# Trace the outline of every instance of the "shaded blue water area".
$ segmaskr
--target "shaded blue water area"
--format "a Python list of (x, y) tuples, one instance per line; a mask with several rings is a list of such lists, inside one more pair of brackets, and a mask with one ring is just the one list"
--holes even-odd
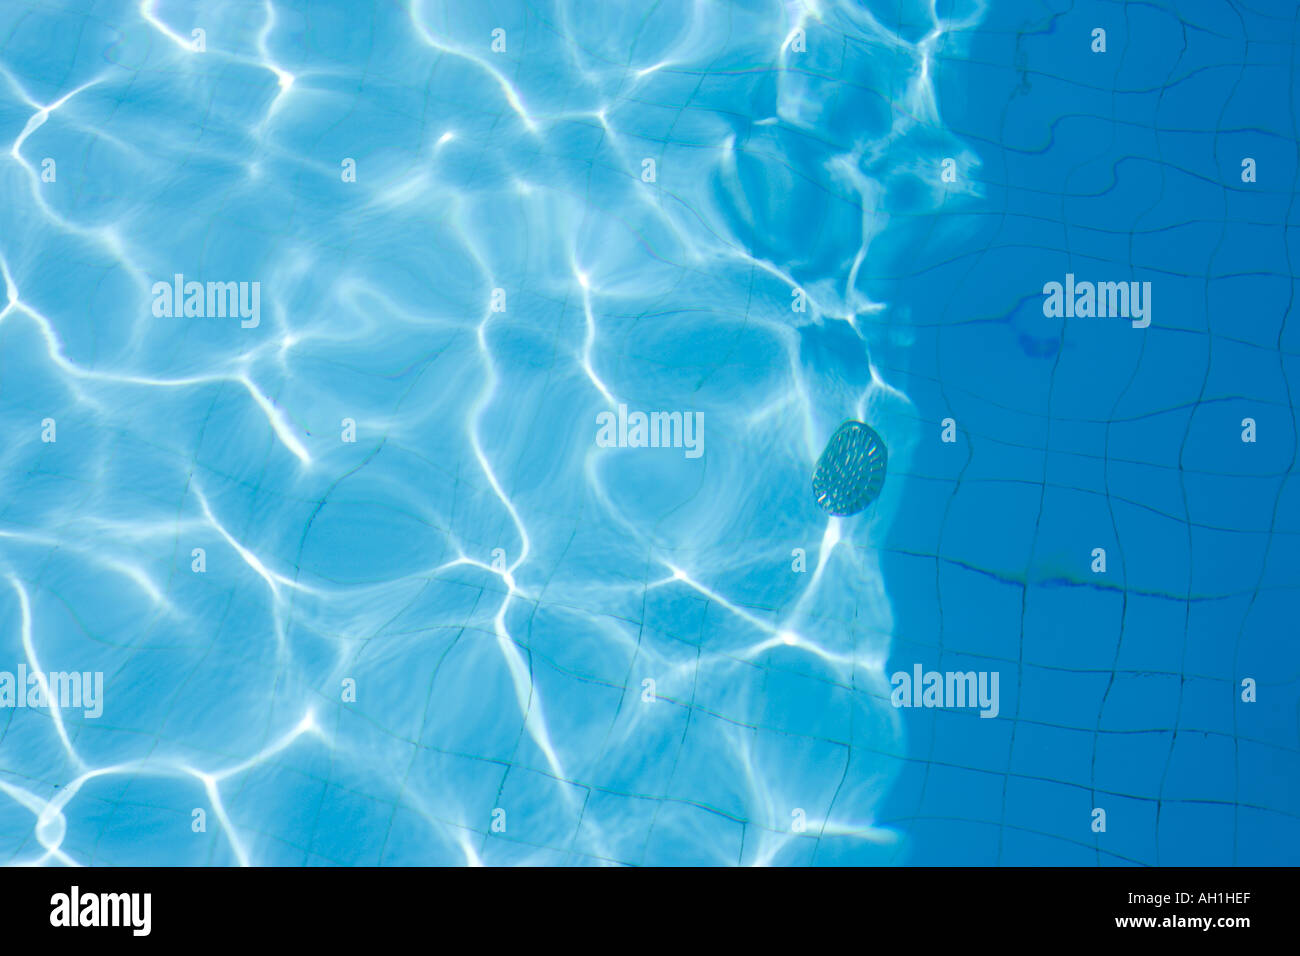
[(54, 865), (565, 865), (1232, 864), (1300, 862), (1300, 718), (1295, 641), (1300, 523), (1295, 465), (1296, 13), (1237, 4), (720, 2), (26, 2), (0, 8), (0, 862)]
[[(1300, 563), (1300, 487), (1295, 475), (1299, 329), (1296, 322), (1297, 18), (1293, 8), (1269, 4), (991, 4), (958, 58), (939, 57), (935, 84), (945, 123), (979, 158), (969, 175), (981, 197), (932, 218), (914, 260), (874, 290), (911, 310), (907, 369), (894, 380), (913, 400), (923, 432), (881, 566), (896, 613), (889, 669), (1000, 670), (1000, 716), (925, 708), (906, 711), (906, 765), (887, 802), (889, 823), (906, 831), (911, 863), (1132, 865), (1300, 863), (1296, 619)], [(1147, 318), (1047, 317), (1044, 285), (1076, 281), (1150, 282)], [(956, 442), (941, 443), (941, 419), (955, 419)], [(1105, 52), (1093, 52), (1096, 29), (1105, 30)]]

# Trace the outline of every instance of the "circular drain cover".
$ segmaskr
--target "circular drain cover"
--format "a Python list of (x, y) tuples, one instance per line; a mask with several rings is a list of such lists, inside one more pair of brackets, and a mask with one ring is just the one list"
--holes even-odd
[(812, 484), (817, 505), (828, 514), (843, 516), (855, 514), (863, 510), (879, 495), (884, 483), (886, 472), (887, 450), (881, 438), (872, 428), (859, 421), (846, 421), (832, 435), (814, 470)]

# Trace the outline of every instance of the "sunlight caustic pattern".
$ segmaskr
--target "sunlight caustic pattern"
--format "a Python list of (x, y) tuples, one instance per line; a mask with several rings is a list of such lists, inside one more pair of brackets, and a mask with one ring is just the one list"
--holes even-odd
[(668, 0), (658, 4), (111, 0), (86, 11), (24, 0), (0, 5), (0, 616), (0, 860), (16, 865), (1294, 863), (1300, 843), (1300, 675), (1293, 639), (1299, 536), (1292, 209), (1300, 168), (1294, 105), (1300, 16), (1217, 0), (1183, 12), (1159, 4)]
[[(0, 540), (10, 670), (103, 672), (103, 715), (92, 718), (57, 702), (0, 713), (0, 857), (10, 863), (110, 864), (497, 863), (782, 863), (872, 861), (899, 836), (873, 819), (904, 743), (884, 675), (892, 618), (873, 544), (895, 505), (890, 491), (856, 519), (827, 518), (809, 495), (811, 467), (834, 427), (849, 417), (871, 422), (903, 469), (915, 427), (908, 401), (872, 360), (906, 341), (861, 320), (882, 312), (857, 279), (892, 217), (935, 208), (941, 198), (920, 168), (966, 148), (944, 130), (931, 80), (936, 51), (979, 21), (980, 10), (940, 17), (921, 4), (906, 30), (852, 3), (472, 4), (143, 3), (98, 5), (93, 13), (10, 3), (0, 20), (1, 257), (6, 293), (0, 324), (4, 426)], [(698, 413), (706, 452), (600, 446), (596, 415), (623, 407)], [(258, 313), (211, 312), (212, 286), (256, 283)], [(184, 279), (207, 284), (209, 306), (181, 304)], [(175, 276), (175, 314), (156, 303)]]

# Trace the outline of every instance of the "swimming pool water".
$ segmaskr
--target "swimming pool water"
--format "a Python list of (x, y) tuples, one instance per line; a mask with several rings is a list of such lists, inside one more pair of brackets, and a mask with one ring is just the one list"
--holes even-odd
[[(1296, 624), (1300, 493), (1295, 477), (1296, 10), (1270, 4), (713, 2), (601, 3), (104, 2), (85, 5), (0, 3), (0, 615), (0, 859), (12, 864), (338, 865), (515, 864), (1295, 864), (1300, 858)], [(862, 513), (834, 518), (813, 498), (813, 468), (836, 427), (864, 421), (888, 447), (889, 480)], [(78, 674), (75, 703), (35, 674)]]

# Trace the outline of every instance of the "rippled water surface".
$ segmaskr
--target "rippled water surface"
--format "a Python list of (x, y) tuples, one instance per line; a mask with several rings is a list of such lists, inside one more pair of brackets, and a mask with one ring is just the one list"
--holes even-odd
[[(0, 671), (102, 673), (102, 714), (67, 705), (0, 708), (0, 860), (59, 864), (717, 864), (1297, 862), (1296, 488), (1290, 203), (1295, 174), (1293, 18), (1215, 8), (1194, 22), (1152, 5), (990, 11), (975, 3), (167, 2), (0, 5), (0, 429)], [(844, 421), (866, 421), (888, 448), (889, 475), (878, 498), (854, 517), (829, 517), (813, 499), (812, 467)], [(1153, 327), (1044, 318), (1039, 290), (1065, 276), (1155, 282)], [(1000, 713), (891, 707), (893, 672), (999, 671)], [(188, 282), (245, 284), (242, 314), (186, 302)], [(1256, 191), (1239, 182), (1240, 156), (1260, 157)], [(1111, 27), (1108, 53), (1087, 49), (1096, 17)], [(1246, 416), (1259, 420), (1258, 444), (1238, 440)], [(1258, 703), (1239, 701), (1245, 677), (1259, 681)], [(639, 413), (657, 440), (635, 448)]]

